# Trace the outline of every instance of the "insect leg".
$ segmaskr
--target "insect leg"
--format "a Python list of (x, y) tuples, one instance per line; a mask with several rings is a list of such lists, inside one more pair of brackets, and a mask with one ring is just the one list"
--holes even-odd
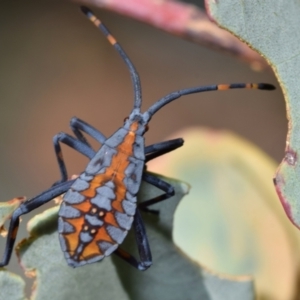
[(150, 248), (145, 228), (144, 223), (141, 216), (139, 211), (137, 209), (135, 216), (133, 224), (133, 228), (135, 233), (135, 236), (139, 254), (140, 260), (139, 262), (134, 256), (133, 256), (124, 250), (120, 248), (117, 249), (114, 253), (139, 270), (145, 270), (149, 268), (152, 264), (152, 257)]
[(175, 139), (159, 143), (155, 144), (145, 147), (145, 153), (146, 157), (145, 162), (147, 162), (155, 158), (165, 154), (174, 150), (182, 146), (184, 142), (184, 140), (180, 138), (176, 139)]
[(68, 178), (66, 166), (64, 161), (62, 152), (60, 144), (60, 142), (65, 144), (77, 151), (86, 156), (90, 159), (95, 155), (95, 151), (89, 146), (87, 145), (83, 142), (65, 133), (62, 132), (56, 135), (55, 135), (53, 139), (54, 147), (55, 152), (60, 171), (61, 175), (61, 180), (57, 181), (55, 184), (66, 181)]
[(144, 211), (148, 211), (154, 213), (158, 213), (158, 211), (148, 209), (148, 206), (158, 203), (167, 199), (173, 196), (175, 192), (174, 191), (174, 187), (168, 183), (157, 177), (147, 172), (143, 172), (143, 180), (148, 183), (160, 189), (166, 193), (164, 193), (151, 199), (147, 200), (143, 202), (138, 205), (138, 208)]
[(23, 203), (16, 209), (12, 215), (5, 247), (4, 254), (0, 263), (0, 267), (3, 267), (7, 265), (10, 259), (15, 241), (17, 233), (19, 226), (19, 219), (21, 215), (26, 214), (44, 204), (48, 202), (54, 198), (66, 192), (70, 187), (73, 184), (74, 180), (71, 180), (52, 187), (46, 191), (31, 199)]
[[(174, 195), (174, 190), (172, 191), (173, 186), (167, 186), (165, 182), (159, 179), (153, 175), (150, 175), (154, 178), (147, 177), (148, 173), (144, 172), (143, 180), (167, 192), (153, 199), (151, 199), (140, 204), (139, 208), (145, 211), (150, 212), (157, 215), (160, 211), (146, 208), (148, 201), (153, 200), (155, 202), (149, 202), (148, 206), (149, 205), (165, 200), (169, 198)], [(146, 147), (145, 150), (146, 157), (145, 162), (146, 162), (160, 156), (172, 151), (182, 146), (184, 142), (184, 140), (180, 138), (171, 140), (151, 145)]]
[(87, 140), (86, 139), (81, 132), (82, 131), (89, 135), (95, 139), (100, 143), (102, 144), (105, 142), (106, 138), (102, 133), (92, 126), (80, 119), (76, 117), (73, 117), (70, 122), (70, 125), (72, 130), (77, 138), (82, 142), (91, 147)]

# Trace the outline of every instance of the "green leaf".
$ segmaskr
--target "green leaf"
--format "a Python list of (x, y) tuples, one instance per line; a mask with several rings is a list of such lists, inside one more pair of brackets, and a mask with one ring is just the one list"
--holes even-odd
[(255, 285), (259, 299), (290, 299), (294, 295), (299, 267), (299, 253), (300, 237), (297, 230), (286, 217), (278, 199), (271, 179), (276, 167), (275, 162), (250, 143), (228, 132), (194, 128), (180, 132), (170, 138), (181, 137), (185, 140), (184, 147), (155, 160), (149, 167), (158, 172), (170, 174), (188, 181), (191, 185), (190, 194), (180, 204), (175, 212), (174, 233), (174, 241), (190, 258), (217, 272), (234, 276), (251, 275), (255, 278)]
[[(63, 299), (135, 299), (139, 300), (148, 299), (181, 299), (222, 300), (226, 294), (226, 299), (233, 300), (254, 300), (252, 281), (248, 278), (244, 278), (239, 282), (227, 277), (216, 275), (194, 263), (184, 255), (172, 242), (173, 215), (177, 205), (189, 189), (187, 185), (175, 180), (162, 178), (175, 186), (176, 195), (172, 198), (157, 204), (155, 208), (160, 210), (160, 216), (143, 213), (153, 256), (153, 266), (145, 272), (137, 270), (113, 255), (106, 258), (101, 262), (73, 269), (67, 265), (59, 245), (57, 230), (57, 218), (58, 206), (48, 210), (30, 220), (27, 227), (30, 233), (30, 237), (19, 244), (17, 250), (20, 262), (27, 276), (35, 278), (33, 293), (31, 299), (43, 300), (52, 299), (58, 300)], [(145, 200), (162, 193), (155, 188), (147, 184), (143, 184), (139, 196), (140, 200)], [(136, 253), (136, 242), (131, 240), (133, 235), (129, 235), (123, 246), (132, 253)], [(14, 292), (23, 295), (23, 286), (14, 287)], [(7, 295), (12, 289), (3, 290), (5, 300)], [(8, 273), (3, 271), (4, 275), (8, 277)], [(24, 295), (16, 299), (24, 299)]]
[(240, 38), (264, 56), (271, 65), (280, 84), (286, 101), (288, 121), (289, 121), (285, 155), (276, 173), (276, 190), (288, 217), (300, 229), (300, 186), (299, 181), (300, 165), (298, 161), (300, 145), (300, 104), (299, 100), (300, 90), (299, 80), (300, 74), (300, 53), (299, 49), (300, 41), (300, 1), (271, 0), (263, 1), (258, 0), (248, 1), (239, 1), (235, 0), (223, 1), (217, 1), (207, 0), (207, 6), (211, 15), (218, 23), (222, 27), (228, 30)]
[(5, 222), (6, 221), (10, 218), (13, 212), (20, 204), (26, 200), (26, 198), (24, 197), (18, 197), (6, 202), (0, 202), (0, 234), (1, 232), (4, 236), (5, 234), (5, 230), (3, 226)]
[[(188, 191), (187, 186), (179, 182), (167, 180), (175, 186), (175, 197), (150, 207), (160, 211), (159, 217), (149, 214), (142, 215), (146, 226), (153, 257), (153, 266), (142, 274), (137, 273), (133, 268), (128, 268), (123, 261), (116, 257), (113, 258), (115, 262), (122, 281), (125, 288), (130, 296), (130, 299), (143, 300), (161, 299), (168, 300), (196, 299), (207, 300), (222, 300), (226, 294), (226, 299), (236, 299), (253, 300), (254, 296), (252, 283), (249, 278), (245, 278), (240, 282), (234, 281), (227, 278), (221, 277), (204, 269), (183, 254), (174, 244), (172, 240), (173, 216), (176, 208), (179, 203), (182, 196)], [(157, 195), (157, 190), (147, 184), (143, 184), (140, 195), (140, 199), (148, 199)], [(135, 250), (134, 236), (130, 235), (123, 246), (133, 253)], [(190, 217), (187, 213), (185, 217), (187, 223)]]
[(10, 272), (3, 270), (0, 269), (0, 300), (25, 300), (24, 292), (25, 284), (24, 280), (20, 277)]
[(28, 227), (31, 237), (19, 245), (19, 252), (21, 264), (26, 271), (27, 275), (36, 277), (35, 289), (33, 293), (33, 299), (40, 300), (46, 300), (83, 299), (87, 300), (102, 299), (111, 300), (119, 299), (130, 300), (122, 287), (114, 266), (109, 258), (104, 259), (101, 263), (97, 263), (74, 269), (68, 266), (60, 248), (57, 230), (57, 219), (58, 207), (54, 207), (37, 216), (30, 220)]

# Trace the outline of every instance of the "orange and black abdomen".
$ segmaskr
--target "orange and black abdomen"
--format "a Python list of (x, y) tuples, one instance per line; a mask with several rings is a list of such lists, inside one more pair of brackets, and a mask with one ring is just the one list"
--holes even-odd
[(132, 225), (134, 215), (136, 208), (136, 195), (140, 187), (144, 163), (144, 139), (140, 136), (136, 136), (134, 132), (121, 128), (105, 142), (95, 156), (90, 162), (85, 170), (74, 183), (69, 191), (65, 194), (64, 199), (59, 212), (59, 230), (61, 246), (69, 265), (76, 267), (98, 261), (111, 254), (123, 241)]

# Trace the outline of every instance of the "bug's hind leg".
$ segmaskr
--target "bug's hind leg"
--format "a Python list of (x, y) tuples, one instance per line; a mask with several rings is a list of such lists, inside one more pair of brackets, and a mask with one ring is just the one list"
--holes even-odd
[(6, 266), (9, 262), (13, 249), (15, 241), (19, 226), (19, 219), (21, 215), (26, 214), (44, 204), (48, 202), (54, 198), (66, 192), (70, 187), (73, 184), (74, 180), (68, 181), (50, 188), (46, 191), (31, 199), (21, 204), (14, 212), (11, 218), (5, 247), (4, 254), (0, 263), (0, 267)]
[(146, 157), (145, 162), (147, 162), (155, 158), (170, 152), (182, 146), (184, 142), (185, 141), (181, 138), (177, 138), (179, 139), (175, 139), (159, 143), (155, 144), (145, 147), (145, 155)]
[(133, 230), (134, 228), (136, 242), (138, 249), (140, 260), (139, 262), (134, 256), (133, 256), (124, 250), (120, 248), (117, 249), (114, 253), (127, 262), (139, 270), (143, 271), (149, 268), (152, 264), (152, 257), (150, 248), (145, 228), (144, 223), (141, 216), (139, 211), (137, 209), (135, 216), (133, 224)]
[(144, 201), (141, 203), (139, 203), (138, 208), (144, 211), (149, 212), (156, 214), (160, 212), (156, 210), (149, 209), (148, 206), (158, 203), (167, 199), (175, 195), (174, 187), (170, 184), (161, 179), (154, 175), (147, 172), (144, 172), (143, 177), (142, 177), (144, 181), (154, 186), (163, 191), (164, 191), (164, 193), (151, 199)]
[(54, 185), (58, 184), (62, 182), (67, 181), (68, 177), (66, 166), (64, 161), (60, 143), (63, 143), (67, 145), (82, 154), (86, 156), (90, 159), (95, 155), (95, 151), (88, 145), (81, 141), (63, 132), (60, 133), (54, 136), (53, 140), (54, 148), (61, 175), (61, 179), (58, 181), (54, 183)]

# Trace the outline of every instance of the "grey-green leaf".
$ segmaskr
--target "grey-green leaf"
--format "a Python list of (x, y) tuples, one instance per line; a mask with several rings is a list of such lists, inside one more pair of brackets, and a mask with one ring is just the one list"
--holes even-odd
[(21, 244), (20, 249), (21, 263), (27, 272), (36, 277), (36, 289), (34, 292), (33, 299), (40, 300), (50, 300), (81, 299), (90, 300), (99, 299), (112, 300), (119, 299), (130, 300), (122, 287), (114, 266), (111, 261), (111, 258), (107, 258), (101, 262), (74, 269), (67, 265), (59, 244), (57, 229), (57, 217), (58, 207), (55, 207), (32, 219), (29, 228), (33, 236)]
[[(174, 212), (178, 204), (189, 189), (187, 185), (175, 180), (162, 178), (175, 186), (175, 196), (154, 206), (153, 209), (160, 209), (160, 216), (142, 213), (145, 222), (153, 257), (153, 265), (149, 270), (142, 272), (137, 270), (113, 255), (100, 262), (73, 269), (67, 265), (59, 245), (57, 230), (57, 215), (58, 207), (54, 207), (35, 217), (28, 223), (28, 229), (31, 237), (19, 244), (18, 249), (21, 264), (27, 275), (36, 278), (31, 299), (43, 300), (84, 299), (123, 299), (141, 300), (145, 299), (185, 299), (218, 300), (224, 299), (237, 300), (243, 299), (248, 300), (254, 300), (253, 284), (250, 279), (239, 281), (230, 280), (211, 273), (186, 257), (173, 243), (172, 238), (173, 218)], [(149, 185), (143, 184), (140, 195), (140, 201), (149, 199), (162, 192)], [(131, 253), (136, 253), (136, 244), (131, 233), (123, 245)], [(24, 299), (23, 292), (23, 286), (3, 290), (4, 299), (8, 299), (9, 292), (13, 289), (20, 297), (15, 299)], [(5, 276), (9, 273), (4, 271)]]
[(280, 84), (286, 101), (288, 121), (288, 131), (286, 144), (285, 155), (276, 173), (275, 179), (276, 190), (287, 215), (296, 226), (300, 229), (300, 188), (299, 181), (300, 165), (298, 161), (299, 157), (300, 143), (300, 100), (299, 102), (300, 88), (299, 80), (300, 74), (300, 53), (299, 49), (300, 41), (300, 2), (293, 0), (288, 1), (282, 0), (263, 0), (242, 1), (236, 0), (219, 1), (211, 0), (206, 0), (209, 12), (221, 27), (225, 28), (244, 41), (264, 56), (271, 65)]
[(0, 233), (2, 233), (2, 231), (5, 231), (3, 227), (4, 223), (10, 218), (13, 212), (20, 204), (26, 200), (26, 198), (24, 197), (19, 197), (15, 198), (6, 202), (0, 202)]
[(25, 300), (24, 292), (25, 284), (25, 283), (23, 279), (17, 275), (7, 271), (3, 269), (1, 270), (0, 268), (0, 300)]
[[(193, 262), (178, 249), (174, 244), (172, 240), (173, 220), (174, 212), (182, 197), (188, 190), (187, 185), (174, 181), (170, 181), (176, 188), (174, 197), (158, 204), (151, 206), (151, 208), (160, 210), (159, 217), (151, 214), (144, 214), (143, 216), (146, 226), (153, 257), (153, 266), (148, 270), (141, 274), (132, 268), (127, 268), (124, 262), (115, 256), (113, 259), (116, 265), (124, 286), (130, 296), (130, 299), (137, 300), (163, 299), (166, 300), (198, 299), (205, 300), (220, 300), (224, 298), (234, 300), (254, 300), (253, 284), (250, 278), (241, 282), (229, 280), (210, 273)], [(155, 190), (147, 184), (143, 184), (140, 195), (141, 199), (146, 200), (158, 194)], [(131, 234), (122, 246), (133, 253), (136, 249), (134, 238)], [(190, 228), (195, 232), (198, 228)], [(187, 214), (186, 219), (190, 218)]]

